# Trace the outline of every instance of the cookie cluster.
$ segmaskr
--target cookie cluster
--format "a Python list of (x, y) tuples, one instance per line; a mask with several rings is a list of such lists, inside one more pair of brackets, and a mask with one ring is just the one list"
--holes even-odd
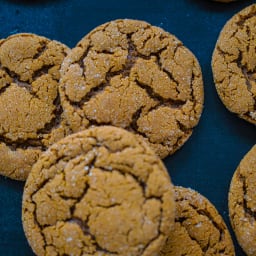
[[(38, 255), (118, 255), (145, 256), (159, 255), (163, 256), (186, 255), (235, 255), (233, 243), (224, 221), (212, 204), (200, 194), (190, 189), (174, 186), (161, 159), (175, 152), (188, 140), (202, 113), (204, 99), (202, 73), (196, 57), (174, 36), (160, 28), (138, 20), (115, 20), (95, 28), (72, 49), (58, 42), (33, 34), (16, 34), (0, 41), (0, 173), (12, 179), (26, 180), (23, 197), (22, 218), (25, 233), (32, 250)], [(255, 123), (255, 50), (254, 43), (255, 39), (256, 5), (252, 5), (233, 17), (225, 26), (219, 37), (213, 56), (212, 65), (217, 91), (226, 106), (245, 120)], [(231, 184), (229, 200), (231, 222), (242, 246), (249, 255), (255, 255), (255, 248), (250, 246), (254, 238), (252, 224), (254, 218), (253, 173), (255, 153), (253, 148), (235, 173)]]
[[(158, 27), (154, 27), (145, 22), (133, 20), (116, 20), (97, 27), (87, 35), (71, 50), (59, 43), (34, 35), (15, 35), (1, 41), (0, 52), (2, 91), (0, 102), (3, 106), (4, 112), (0, 115), (1, 127), (0, 134), (2, 141), (0, 159), (4, 163), (0, 168), (0, 173), (12, 178), (24, 180), (41, 152), (56, 141), (71, 133), (77, 132), (95, 126), (110, 125), (126, 129), (145, 141), (152, 147), (156, 154), (163, 158), (173, 153), (183, 145), (191, 135), (193, 129), (197, 124), (201, 115), (203, 106), (203, 85), (201, 69), (196, 58), (177, 38)], [(17, 98), (17, 104), (18, 108), (13, 105), (12, 98)], [(12, 159), (17, 159), (12, 166), (8, 166)]]

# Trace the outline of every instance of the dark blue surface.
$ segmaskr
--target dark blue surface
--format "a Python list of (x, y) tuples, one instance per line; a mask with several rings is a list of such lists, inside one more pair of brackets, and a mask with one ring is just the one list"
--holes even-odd
[[(197, 57), (202, 67), (205, 89), (205, 105), (203, 114), (200, 122), (189, 141), (174, 155), (167, 158), (165, 162), (175, 185), (180, 185), (193, 188), (208, 198), (216, 207), (230, 228), (228, 216), (227, 199), (230, 180), (235, 169), (243, 156), (256, 143), (256, 127), (238, 118), (226, 110), (220, 101), (216, 93), (212, 77), (211, 64), (210, 66), (212, 52), (219, 33), (226, 21), (234, 14), (246, 6), (256, 2), (243, 0), (234, 3), (226, 4), (217, 3), (204, 0), (160, 0), (100, 1), (96, 0), (90, 1), (82, 0), (22, 1), (8, 1), (0, 0), (0, 39), (12, 34), (22, 32), (33, 32), (62, 42), (72, 47), (87, 33), (95, 27), (109, 20), (120, 18), (132, 18), (144, 20), (161, 27), (178, 37)], [(0, 177), (0, 256), (29, 256), (33, 254), (26, 241), (21, 224), (21, 204), (22, 192), (24, 183), (19, 182)], [(236, 246), (236, 255), (241, 256), (245, 255), (233, 239)]]

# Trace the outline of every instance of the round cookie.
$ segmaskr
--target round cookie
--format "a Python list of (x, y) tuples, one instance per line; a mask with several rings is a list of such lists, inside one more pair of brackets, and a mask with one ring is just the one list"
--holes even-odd
[(108, 126), (102, 126), (85, 130), (67, 137), (59, 141), (42, 154), (30, 173), (26, 183), (23, 196), (22, 215), (24, 231), (33, 250), (37, 255), (123, 255), (156, 256), (165, 242), (174, 222), (174, 196), (173, 187), (167, 172), (163, 164), (148, 145), (131, 133), (119, 128)]
[(36, 161), (41, 153), (50, 145), (67, 134), (67, 125), (65, 125), (58, 91), (58, 87), (60, 76), (59, 70), (62, 62), (69, 50), (65, 45), (34, 34), (17, 34), (0, 41), (0, 164), (0, 174), (19, 180), (25, 180), (32, 166)]
[(226, 24), (222, 30), (217, 41), (213, 54), (212, 61), (212, 67), (216, 88), (219, 96), (224, 104), (228, 109), (230, 111), (249, 122), (256, 124), (256, 81), (256, 53), (255, 49), (256, 45), (256, 4), (253, 4), (233, 16)]
[(230, 220), (238, 241), (241, 246), (248, 256), (252, 256), (256, 255), (256, 222), (255, 218), (256, 214), (256, 196), (255, 192), (256, 188), (256, 146), (254, 146), (245, 156), (240, 163), (233, 176), (230, 187), (229, 194), (229, 210)]
[(211, 256), (218, 255), (234, 256), (235, 254), (233, 243), (228, 230), (222, 218), (212, 204), (204, 197), (194, 190), (181, 187), (175, 187), (175, 194), (176, 212), (174, 229), (168, 238), (167, 242), (161, 251), (160, 256)]
[(194, 56), (177, 38), (161, 29), (142, 21), (125, 19), (112, 21), (96, 28), (83, 38), (64, 60), (61, 70), (61, 79), (60, 92), (63, 108), (70, 125), (74, 132), (93, 126), (110, 125), (124, 128), (147, 141), (161, 158), (173, 153), (184, 144), (191, 135), (193, 129), (198, 123), (203, 107), (203, 84), (200, 66)]

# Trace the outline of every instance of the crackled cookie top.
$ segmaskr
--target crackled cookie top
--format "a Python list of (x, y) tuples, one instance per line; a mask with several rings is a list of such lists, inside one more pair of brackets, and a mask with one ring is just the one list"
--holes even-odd
[(248, 256), (252, 256), (256, 255), (256, 196), (255, 192), (256, 188), (256, 146), (254, 146), (246, 155), (242, 160), (239, 165), (234, 174), (231, 182), (229, 194), (229, 212), (231, 223), (236, 235), (238, 241), (241, 246)]
[(0, 164), (0, 174), (16, 179), (25, 180), (28, 173), (42, 151), (55, 141), (63, 137), (66, 133), (66, 129), (63, 121), (62, 108), (60, 105), (58, 90), (58, 84), (60, 76), (59, 71), (61, 63), (68, 52), (68, 48), (63, 44), (32, 34), (17, 34), (0, 41)]
[(238, 13), (229, 20), (222, 30), (218, 39), (213, 55), (212, 62), (212, 66), (215, 83), (218, 93), (225, 106), (232, 112), (237, 114), (240, 117), (252, 123), (256, 124), (256, 53), (256, 4), (253, 4)]
[(135, 20), (117, 20), (99, 26), (82, 39), (64, 60), (61, 71), (61, 82), (60, 91), (63, 107), (73, 131), (77, 131), (87, 127), (98, 125), (111, 125), (124, 128), (138, 135), (148, 142), (161, 158), (173, 153), (190, 137), (193, 127), (197, 125), (203, 107), (203, 87), (201, 71), (198, 62), (194, 56), (177, 38), (161, 29), (144, 22)]
[(67, 137), (59, 141), (42, 154), (38, 161), (34, 166), (27, 180), (24, 191), (22, 216), (25, 233), (32, 248), (37, 255), (128, 255), (153, 256), (158, 254), (166, 239), (174, 222), (174, 205), (173, 188), (166, 170), (161, 161), (143, 140), (137, 138), (131, 133), (119, 128), (102, 126), (89, 129)]
[(181, 187), (175, 187), (175, 192), (176, 212), (174, 229), (168, 239), (166, 244), (161, 251), (160, 256), (221, 256), (234, 256), (235, 254), (234, 247), (228, 230), (222, 218), (212, 204), (204, 197), (195, 191), (193, 190)]

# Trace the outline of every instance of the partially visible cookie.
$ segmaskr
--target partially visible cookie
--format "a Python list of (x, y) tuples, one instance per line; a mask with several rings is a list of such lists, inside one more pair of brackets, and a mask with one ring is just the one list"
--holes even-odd
[(219, 255), (234, 256), (235, 254), (233, 243), (228, 230), (222, 218), (212, 204), (204, 197), (195, 191), (193, 190), (181, 187), (175, 187), (175, 195), (176, 209), (175, 226), (160, 254), (162, 256), (210, 256)]
[(60, 76), (59, 70), (62, 62), (69, 50), (68, 47), (58, 42), (50, 40), (44, 37), (33, 34), (17, 34), (0, 41), (0, 174), (18, 180), (25, 180), (33, 164), (35, 163), (39, 156), (47, 147), (67, 134), (67, 126), (65, 125), (59, 98), (58, 88)]
[(233, 16), (225, 25), (220, 34), (213, 53), (212, 62), (212, 67), (216, 88), (220, 98), (226, 107), (232, 112), (249, 122), (256, 124), (256, 49), (256, 4), (253, 4)]
[(96, 28), (83, 38), (64, 60), (61, 71), (62, 76), (60, 91), (63, 108), (70, 125), (74, 132), (93, 126), (110, 125), (124, 128), (147, 141), (161, 158), (173, 153), (183, 145), (191, 135), (194, 128), (198, 123), (203, 107), (203, 84), (201, 70), (198, 62), (194, 55), (174, 36), (159, 28), (142, 21), (125, 19), (112, 21)]
[(163, 164), (148, 145), (143, 140), (137, 139), (135, 135), (119, 128), (102, 126), (85, 130), (79, 133), (66, 137), (50, 147), (47, 151), (43, 153), (33, 168), (26, 182), (23, 196), (22, 217), (24, 230), (32, 249), (38, 256), (49, 255), (110, 255), (157, 256), (165, 242), (174, 222), (174, 198), (173, 187), (167, 172)]
[(230, 187), (229, 196), (229, 208), (230, 220), (238, 241), (241, 246), (248, 256), (256, 256), (256, 218), (255, 220), (256, 212), (256, 149), (255, 145), (244, 157), (240, 163), (233, 176)]

